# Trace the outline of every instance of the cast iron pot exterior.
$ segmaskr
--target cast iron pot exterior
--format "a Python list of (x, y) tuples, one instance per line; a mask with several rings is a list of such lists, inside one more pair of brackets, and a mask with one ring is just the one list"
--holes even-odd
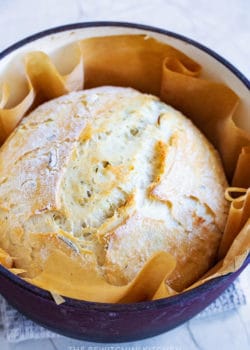
[[(204, 284), (187, 292), (168, 298), (155, 301), (127, 304), (114, 304), (87, 302), (69, 298), (65, 298), (66, 302), (58, 306), (52, 298), (50, 293), (26, 282), (0, 265), (0, 292), (8, 301), (12, 305), (22, 313), (36, 322), (51, 330), (70, 337), (97, 342), (121, 342), (142, 339), (163, 333), (187, 321), (205, 308), (221, 294), (237, 277), (250, 261), (250, 254), (240, 269), (236, 272), (211, 280)], [(0, 53), (0, 60), (10, 53), (28, 43), (48, 35), (79, 28), (111, 26), (143, 29), (180, 39), (204, 51), (228, 68), (249, 89), (250, 83), (236, 68), (212, 51), (188, 38), (160, 29), (142, 25), (128, 23), (104, 22), (92, 22), (90, 23), (79, 23), (60, 27), (39, 33), (17, 43)]]
[(0, 290), (2, 295), (17, 309), (22, 313), (36, 322), (48, 328), (65, 336), (86, 340), (98, 342), (122, 342), (142, 339), (163, 333), (187, 321), (201, 311), (220, 295), (235, 279), (250, 261), (250, 255), (239, 271), (212, 280), (199, 287), (176, 296), (155, 301), (127, 304), (114, 304), (87, 302), (66, 298), (66, 302), (58, 306), (56, 304), (49, 293), (41, 289), (27, 283), (11, 273), (0, 265)]

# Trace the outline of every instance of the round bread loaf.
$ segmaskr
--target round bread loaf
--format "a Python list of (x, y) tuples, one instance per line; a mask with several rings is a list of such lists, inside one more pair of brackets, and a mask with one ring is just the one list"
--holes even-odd
[(215, 261), (217, 251), (225, 224), (228, 207), (223, 195), (227, 184), (218, 154), (208, 141), (192, 123), (180, 113), (153, 96), (128, 88), (102, 87), (94, 89), (71, 93), (41, 105), (26, 117), (7, 140), (0, 150), (0, 246), (15, 258), (15, 266), (26, 270), (26, 277), (34, 277), (42, 271), (50, 253), (60, 240), (65, 243), (59, 246), (69, 254), (70, 250), (82, 255), (82, 261), (87, 264), (92, 258), (96, 261), (99, 270), (111, 284), (122, 285), (132, 280), (150, 257), (157, 251), (167, 251), (176, 258), (177, 266), (166, 282), (174, 289), (179, 291), (188, 286), (208, 270)]

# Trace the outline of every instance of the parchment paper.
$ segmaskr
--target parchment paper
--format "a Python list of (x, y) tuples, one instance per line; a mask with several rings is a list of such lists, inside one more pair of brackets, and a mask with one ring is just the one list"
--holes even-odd
[[(219, 251), (218, 262), (207, 274), (188, 289), (193, 288), (210, 279), (235, 271), (240, 268), (250, 251), (250, 134), (236, 125), (233, 119), (233, 115), (240, 101), (236, 93), (227, 86), (223, 84), (200, 78), (202, 67), (183, 53), (150, 37), (142, 35), (121, 35), (86, 39), (64, 48), (68, 58), (68, 64), (64, 65), (64, 74), (60, 73), (60, 66), (56, 67), (44, 52), (29, 52), (25, 58), (25, 91), (19, 91), (19, 95), (24, 97), (15, 105), (10, 102), (14, 100), (8, 80), (3, 84), (0, 105), (0, 139), (2, 144), (27, 113), (41, 103), (71, 91), (104, 85), (127, 86), (159, 96), (162, 100), (179, 110), (197, 125), (220, 153), (228, 180), (233, 187), (227, 191), (227, 197), (231, 204), (227, 222)], [(96, 275), (82, 266), (78, 256), (73, 257), (60, 250), (55, 250), (46, 263), (44, 271), (33, 279), (28, 281), (55, 293), (80, 299), (105, 302), (133, 302), (148, 299), (157, 299), (176, 294), (165, 282), (166, 277), (176, 268), (173, 256), (163, 252), (156, 253), (146, 264), (135, 279), (125, 286), (112, 286), (102, 276)], [(14, 260), (5, 251), (0, 251), (0, 262), (14, 273), (21, 274), (22, 270), (15, 269)], [(241, 118), (249, 118), (248, 114)]]

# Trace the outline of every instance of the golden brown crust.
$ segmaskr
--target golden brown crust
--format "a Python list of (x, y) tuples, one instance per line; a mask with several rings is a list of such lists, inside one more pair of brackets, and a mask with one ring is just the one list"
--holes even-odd
[(15, 266), (26, 270), (26, 276), (32, 278), (42, 273), (54, 248), (80, 257), (81, 264), (92, 266), (112, 284), (120, 285), (130, 282), (150, 258), (159, 251), (164, 251), (176, 257), (177, 267), (168, 279), (169, 286), (180, 291), (205, 273), (214, 261), (226, 219), (227, 205), (223, 195), (227, 185), (221, 164), (217, 153), (201, 133), (180, 113), (160, 102), (155, 97), (124, 88), (104, 87), (70, 94), (40, 106), (25, 119), (0, 149), (0, 245), (12, 256), (16, 257)]

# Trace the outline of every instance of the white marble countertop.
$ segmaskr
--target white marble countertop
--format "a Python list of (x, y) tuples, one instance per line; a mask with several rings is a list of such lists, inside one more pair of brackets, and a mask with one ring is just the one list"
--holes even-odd
[[(226, 58), (249, 78), (250, 74), (250, 0), (244, 0), (143, 0), (122, 0), (118, 1), (106, 0), (43, 0), (38, 2), (31, 0), (0, 0), (0, 51), (17, 41), (36, 32), (55, 26), (76, 22), (106, 20), (134, 22), (157, 26), (189, 37), (204, 44)], [(142, 341), (128, 344), (120, 344), (111, 349), (107, 343), (106, 350), (191, 350), (196, 349), (246, 350), (250, 348), (250, 266), (241, 274), (241, 282), (246, 285), (248, 303), (236, 310), (224, 313), (213, 318), (201, 320), (192, 320), (181, 326), (163, 335)], [(27, 350), (32, 349), (41, 350), (98, 350), (98, 344), (83, 342), (63, 337), (47, 340), (31, 340), (16, 344), (6, 343), (0, 328), (0, 350)], [(100, 350), (106, 349), (102, 346)]]

